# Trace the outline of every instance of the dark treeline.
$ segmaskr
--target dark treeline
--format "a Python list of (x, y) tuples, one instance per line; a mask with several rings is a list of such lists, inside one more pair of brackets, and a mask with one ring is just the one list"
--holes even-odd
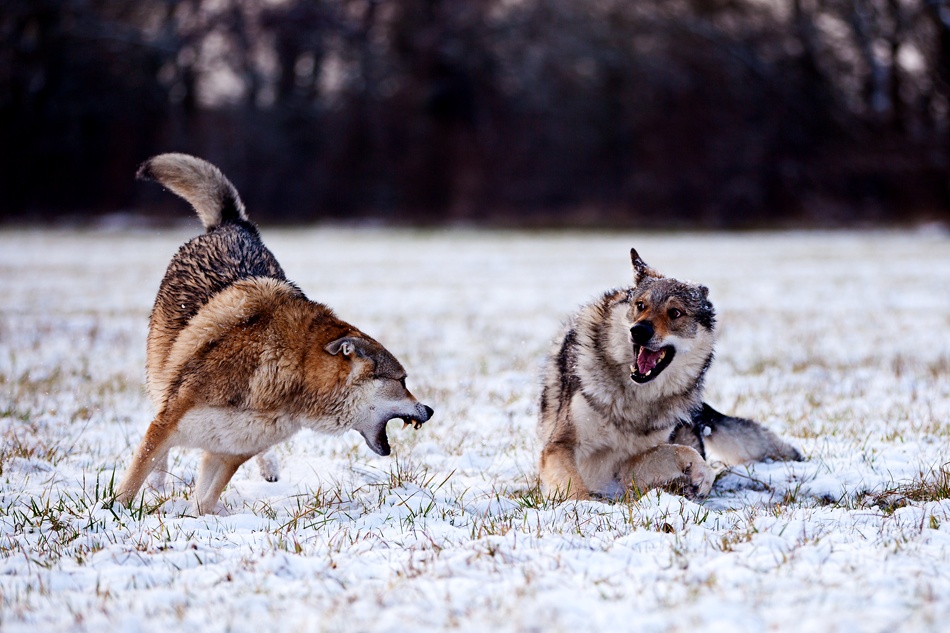
[(724, 227), (891, 222), (946, 217), (950, 204), (950, 4), (945, 0), (185, 0), (0, 0), (0, 218), (13, 220), (129, 210), (169, 202), (132, 179), (137, 164), (151, 154), (170, 150), (194, 153), (217, 163), (231, 177), (260, 222), (372, 217), (389, 221), (631, 224)]

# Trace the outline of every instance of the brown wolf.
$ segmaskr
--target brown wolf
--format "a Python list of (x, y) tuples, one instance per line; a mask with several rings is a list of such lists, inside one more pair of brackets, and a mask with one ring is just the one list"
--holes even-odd
[(417, 427), (430, 418), (434, 410), (418, 402), (406, 387), (406, 372), (396, 358), (378, 342), (337, 317), (329, 307), (310, 300), (289, 280), (250, 222), (235, 188), (214, 165), (184, 154), (162, 154), (142, 164), (137, 177), (157, 181), (192, 204), (207, 232), (184, 244), (170, 262), (152, 310), (147, 345), (147, 390), (158, 412), (148, 428), (117, 491), (116, 500), (126, 504), (132, 501), (153, 469), (165, 470), (168, 450), (175, 445), (203, 449), (194, 498), (199, 514), (213, 511), (220, 494), (240, 465), (303, 428), (334, 434), (354, 429), (361, 433), (370, 449), (383, 456), (391, 452), (386, 430), (388, 420), (398, 418)]
[(633, 487), (640, 490), (666, 485), (691, 495), (707, 495), (715, 477), (705, 458), (708, 451), (726, 464), (766, 459), (801, 460), (800, 452), (754, 421), (722, 415), (703, 402), (703, 379), (713, 359), (715, 315), (706, 287), (665, 277), (647, 265), (635, 251), (631, 250), (635, 286), (609, 292), (583, 308), (568, 321), (545, 364), (538, 430), (543, 447), (539, 463), (543, 492), (558, 498), (585, 499), (592, 493), (616, 497)]

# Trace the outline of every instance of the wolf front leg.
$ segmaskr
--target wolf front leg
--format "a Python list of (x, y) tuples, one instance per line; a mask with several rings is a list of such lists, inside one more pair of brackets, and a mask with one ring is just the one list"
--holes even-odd
[(540, 461), (540, 473), (542, 492), (545, 496), (560, 500), (585, 500), (590, 499), (590, 494), (577, 468), (573, 446), (566, 445), (562, 443), (553, 442), (546, 445), (542, 451)]
[(630, 482), (631, 487), (644, 491), (658, 487), (670, 487), (693, 498), (706, 496), (710, 491), (716, 475), (700, 454), (691, 447), (672, 444), (662, 444), (628, 459), (621, 472), (621, 476)]
[(167, 456), (177, 424), (187, 407), (180, 405), (163, 408), (150, 424), (133, 457), (132, 462), (117, 490), (115, 500), (121, 504), (128, 505), (135, 498), (148, 475), (157, 467), (164, 467), (167, 461)]
[(225, 487), (240, 466), (252, 456), (248, 455), (241, 456), (208, 452), (204, 452), (200, 465), (194, 493), (197, 514), (203, 514), (212, 513), (219, 498)]

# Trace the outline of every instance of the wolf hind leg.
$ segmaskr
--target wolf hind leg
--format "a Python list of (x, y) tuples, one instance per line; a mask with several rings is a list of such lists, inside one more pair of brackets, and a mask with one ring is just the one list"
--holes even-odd
[(707, 454), (711, 460), (720, 461), (727, 466), (770, 459), (780, 461), (802, 461), (803, 457), (799, 450), (765, 427), (751, 420), (724, 415), (704, 403), (702, 409), (695, 414), (693, 419), (698, 433), (702, 434)]
[(252, 456), (246, 455), (242, 456), (217, 453), (205, 452), (202, 457), (194, 491), (195, 503), (195, 509), (198, 515), (212, 513), (219, 498), (227, 484), (241, 465)]
[(261, 475), (267, 482), (275, 482), (279, 480), (280, 474), (279, 463), (273, 450), (267, 450), (257, 455), (256, 460)]

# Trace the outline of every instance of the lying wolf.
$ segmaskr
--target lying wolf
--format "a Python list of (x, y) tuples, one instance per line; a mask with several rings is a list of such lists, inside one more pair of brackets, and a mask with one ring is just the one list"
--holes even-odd
[[(397, 359), (378, 342), (337, 317), (328, 306), (308, 300), (297, 286), (288, 281), (272, 253), (264, 246), (233, 185), (212, 164), (184, 154), (162, 154), (142, 164), (138, 177), (157, 181), (192, 204), (207, 232), (184, 244), (170, 262), (151, 313), (147, 347), (147, 390), (158, 412), (148, 428), (117, 491), (116, 501), (130, 503), (152, 470), (165, 471), (169, 448), (178, 445), (204, 450), (196, 482), (195, 498), (198, 513), (212, 512), (223, 489), (241, 464), (303, 428), (336, 434), (352, 429), (361, 433), (370, 449), (383, 456), (391, 453), (385, 425), (396, 417), (417, 428), (431, 417), (433, 409), (418, 402), (406, 387), (406, 372)], [(265, 476), (277, 478), (268, 463)]]
[(801, 460), (799, 451), (756, 422), (722, 415), (703, 402), (703, 379), (713, 359), (715, 315), (706, 287), (664, 277), (645, 263), (633, 248), (631, 252), (635, 286), (608, 292), (572, 316), (545, 363), (538, 430), (543, 447), (540, 459), (541, 489), (549, 496), (579, 500), (594, 494), (616, 497), (633, 488), (642, 491), (656, 487), (669, 487), (692, 496), (708, 495), (715, 477), (706, 460), (707, 452), (727, 465), (764, 459)]

